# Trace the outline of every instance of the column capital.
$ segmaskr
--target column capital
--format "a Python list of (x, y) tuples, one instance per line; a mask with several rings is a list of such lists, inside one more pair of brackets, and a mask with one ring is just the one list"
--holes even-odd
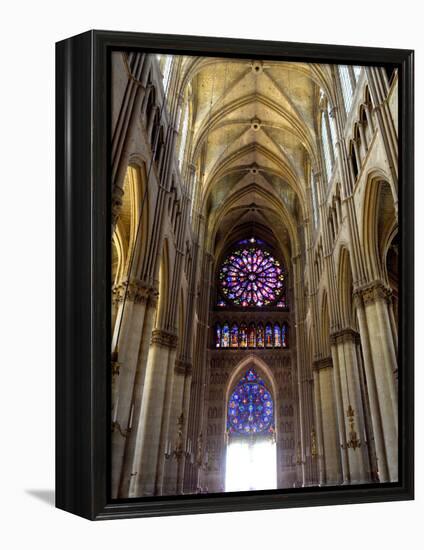
[(359, 287), (354, 290), (354, 299), (363, 301), (364, 305), (371, 304), (381, 300), (390, 303), (391, 301), (392, 291), (381, 281), (375, 281)]
[(357, 342), (360, 337), (358, 332), (350, 328), (346, 328), (330, 333), (330, 343), (335, 344), (345, 342)]
[(185, 374), (190, 375), (192, 372), (192, 364), (190, 361), (186, 361), (180, 359), (175, 361), (174, 372), (178, 374), (187, 375)]
[(158, 291), (152, 286), (140, 279), (133, 279), (130, 281), (126, 280), (112, 287), (112, 304), (115, 305), (122, 302), (126, 299), (137, 304), (149, 302), (149, 306), (151, 304), (155, 306), (157, 301)]
[(152, 343), (163, 347), (167, 347), (173, 349), (177, 347), (178, 340), (178, 336), (176, 333), (159, 329), (155, 329), (152, 333)]
[(314, 371), (318, 371), (322, 369), (328, 368), (332, 368), (333, 366), (332, 356), (328, 356), (328, 357), (320, 358), (313, 361), (312, 367)]

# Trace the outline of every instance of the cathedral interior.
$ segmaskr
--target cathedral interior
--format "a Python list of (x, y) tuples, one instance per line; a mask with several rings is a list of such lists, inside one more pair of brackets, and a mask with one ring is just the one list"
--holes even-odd
[(394, 482), (398, 480), (398, 394), (397, 390), (398, 270), (398, 74), (389, 67), (359, 67), (269, 60), (160, 55), (137, 52), (113, 52), (111, 66), (112, 304), (111, 497), (122, 498)]

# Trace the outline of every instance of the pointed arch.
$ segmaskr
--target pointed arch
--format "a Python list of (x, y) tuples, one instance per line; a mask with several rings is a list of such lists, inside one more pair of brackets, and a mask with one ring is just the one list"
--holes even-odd
[(159, 268), (158, 286), (159, 294), (156, 315), (156, 320), (155, 324), (156, 328), (162, 328), (164, 324), (169, 298), (169, 282), (170, 278), (169, 259), (169, 247), (167, 239), (165, 239), (163, 245), (161, 258)]
[(323, 356), (325, 357), (330, 355), (330, 319), (329, 312), (327, 291), (325, 289), (322, 295), (321, 308), (321, 345)]
[(355, 323), (353, 303), (353, 280), (350, 257), (350, 253), (346, 247), (342, 247), (340, 251), (339, 260), (338, 281), (339, 279), (339, 301), (342, 325), (345, 328), (354, 327)]
[(385, 279), (385, 271), (384, 267), (385, 251), (387, 251), (392, 238), (398, 227), (398, 222), (394, 195), (389, 180), (384, 171), (377, 169), (368, 175), (364, 196), (364, 209), (362, 227), (362, 240), (365, 254), (364, 258), (366, 265), (367, 273), (370, 281), (378, 279)]

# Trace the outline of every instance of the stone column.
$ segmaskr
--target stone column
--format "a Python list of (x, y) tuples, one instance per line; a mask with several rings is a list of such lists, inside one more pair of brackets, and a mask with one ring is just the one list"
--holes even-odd
[(119, 376), (114, 377), (112, 411), (112, 495), (116, 496), (120, 482), (122, 467), (128, 432), (131, 428), (132, 416), (132, 401), (133, 389), (141, 343), (140, 335), (144, 334), (145, 338), (150, 339), (150, 334), (146, 334), (146, 304), (150, 289), (138, 281), (134, 281), (126, 287), (126, 293), (121, 306), (121, 313), (122, 317), (119, 321), (120, 325), (115, 332), (115, 341), (113, 345), (113, 361), (120, 363)]
[(137, 470), (130, 487), (130, 496), (154, 496), (156, 489), (156, 480), (157, 476), (163, 417), (165, 407), (166, 387), (169, 365), (169, 357), (171, 350), (175, 348), (177, 343), (175, 335), (161, 330), (153, 330), (152, 343), (149, 351), (140, 416), (141, 416), (140, 428), (138, 436), (142, 440), (140, 457)]
[[(165, 413), (167, 417), (167, 424), (165, 428), (166, 436), (164, 439), (165, 444), (171, 445), (172, 452), (174, 450), (178, 434), (178, 422), (181, 417), (182, 425), (184, 448), (185, 449), (186, 438), (184, 436), (184, 429), (187, 423), (186, 415), (184, 414), (183, 405), (184, 380), (185, 368), (183, 362), (176, 360), (173, 369), (171, 394), (167, 404), (167, 409)], [(158, 484), (158, 494), (173, 495), (177, 494), (178, 490), (177, 486), (178, 464), (182, 457), (177, 459), (174, 455), (165, 460), (161, 459), (161, 480)]]
[(343, 410), (343, 404), (341, 384), (340, 373), (340, 368), (337, 345), (333, 342), (331, 346), (331, 350), (333, 365), (333, 381), (335, 397), (336, 411), (340, 447), (342, 451), (340, 451), (342, 471), (342, 484), (350, 484), (350, 474), (349, 463), (347, 454), (346, 439), (346, 431), (344, 419), (345, 414)]
[(389, 476), (387, 460), (382, 423), (376, 383), (368, 329), (362, 296), (360, 292), (355, 291), (354, 298), (356, 305), (356, 309), (363, 355), (363, 359), (369, 399), (372, 424), (376, 450), (379, 478), (381, 482), (385, 482), (389, 481)]
[[(175, 425), (178, 419), (181, 415), (181, 404), (175, 408), (175, 393), (180, 393), (179, 390), (181, 386), (180, 377), (175, 371), (176, 348), (172, 347), (169, 351), (168, 356), (168, 364), (166, 385), (166, 389), (164, 399), (164, 407), (159, 448), (157, 471), (155, 486), (155, 495), (163, 495), (163, 488), (165, 469), (165, 464), (166, 460), (165, 456), (168, 440), (171, 444), (175, 444), (177, 434), (175, 430)], [(177, 401), (180, 401), (181, 396), (177, 396)]]
[(334, 384), (333, 377), (333, 364), (331, 356), (314, 362), (314, 370), (319, 373), (319, 387), (320, 389), (319, 398), (321, 405), (323, 446), (325, 473), (326, 485), (337, 485), (341, 484), (343, 480), (339, 438), (336, 417), (336, 408), (335, 397), (333, 388)]
[(394, 372), (397, 367), (397, 363), (389, 317), (388, 302), (390, 298), (390, 291), (382, 284), (378, 282), (361, 289), (365, 306), (366, 319), (371, 343), (371, 353), (373, 362), (376, 386), (381, 415), (390, 481), (398, 481), (398, 401), (396, 389)]
[(325, 485), (326, 481), (325, 468), (325, 460), (323, 428), (322, 408), (320, 384), (320, 378), (319, 371), (314, 367), (313, 374), (314, 392), (315, 410), (317, 441), (318, 477), (319, 485)]
[(136, 369), (133, 383), (130, 394), (128, 393), (123, 399), (123, 403), (130, 407), (130, 421), (126, 436), (125, 446), (121, 471), (118, 497), (125, 498), (129, 497), (130, 484), (137, 468), (137, 453), (139, 453), (139, 440), (138, 436), (140, 425), (140, 414), (144, 383), (146, 371), (147, 358), (150, 345), (153, 326), (157, 303), (157, 292), (152, 290), (147, 300), (143, 328), (140, 338), (140, 345)]
[(370, 467), (368, 455), (365, 442), (366, 438), (364, 411), (364, 407), (362, 399), (356, 351), (356, 340), (358, 335), (350, 329), (345, 329), (332, 335), (337, 344), (340, 368), (340, 377), (342, 393), (344, 418), (347, 438), (346, 445), (348, 449), (348, 455), (351, 483), (361, 483), (370, 481)]

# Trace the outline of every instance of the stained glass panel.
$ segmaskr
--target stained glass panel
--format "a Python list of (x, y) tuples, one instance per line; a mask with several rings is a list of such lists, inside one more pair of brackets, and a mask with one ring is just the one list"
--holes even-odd
[(288, 347), (288, 327), (286, 323), (285, 322), (282, 326), (281, 333), (281, 339), (283, 349)]
[(249, 348), (255, 348), (256, 346), (256, 330), (254, 322), (249, 325), (248, 334), (248, 344)]
[(247, 327), (245, 323), (241, 323), (240, 327), (239, 336), (239, 347), (242, 348), (247, 348), (248, 342), (247, 331)]
[(281, 346), (281, 332), (280, 325), (277, 323), (275, 323), (274, 326), (274, 347), (276, 348), (280, 348)]
[(270, 348), (274, 347), (273, 346), (273, 334), (272, 325), (269, 323), (267, 323), (265, 329), (265, 347)]
[(268, 251), (257, 246), (256, 239), (253, 244), (249, 238), (249, 243), (235, 250), (226, 258), (221, 267), (219, 278), (220, 289), (224, 297), (233, 304), (244, 307), (259, 307), (272, 304), (279, 300), (283, 292), (283, 285), (284, 277), (282, 268), (279, 261), (274, 258)]
[(233, 324), (231, 330), (230, 343), (230, 347), (235, 348), (239, 347), (238, 346), (238, 326), (237, 324)]
[(230, 334), (229, 327), (228, 323), (225, 323), (222, 328), (221, 345), (222, 348), (228, 348), (229, 346), (230, 338)]
[(249, 369), (243, 377), (238, 383), (230, 397), (228, 405), (227, 428), (230, 435), (272, 434), (274, 431), (274, 412), (272, 396), (266, 387), (262, 379), (259, 377), (254, 369)]
[(219, 323), (217, 323), (215, 327), (215, 346), (216, 348), (220, 348), (221, 346), (221, 327)]
[(264, 346), (264, 330), (263, 325), (262, 323), (258, 323), (257, 328), (256, 340), (256, 344), (258, 348), (263, 348)]

